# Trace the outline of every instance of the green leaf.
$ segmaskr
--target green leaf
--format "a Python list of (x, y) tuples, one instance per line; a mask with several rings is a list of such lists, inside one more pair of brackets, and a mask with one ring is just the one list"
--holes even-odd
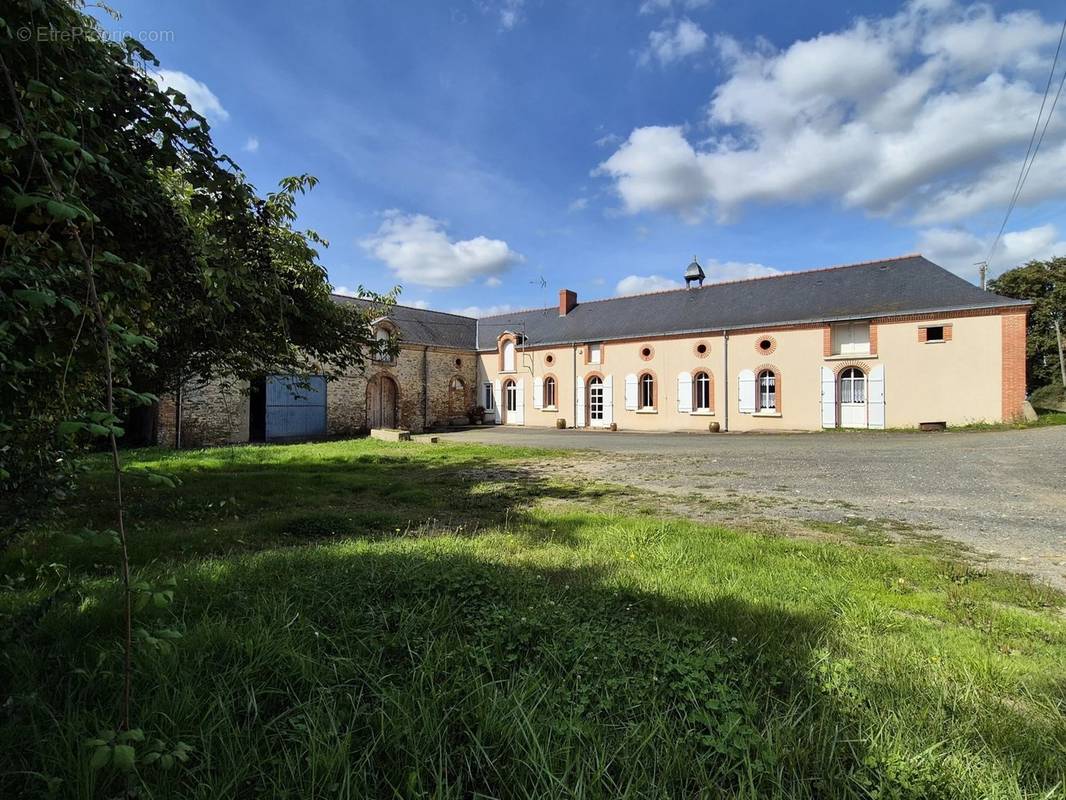
[(70, 420), (61, 421), (57, 428), (59, 435), (71, 435), (86, 429), (86, 424), (82, 422)]
[(70, 221), (82, 216), (82, 211), (77, 207), (67, 203), (49, 199), (46, 203), (46, 210), (54, 219), (62, 221)]
[(49, 290), (23, 289), (18, 289), (13, 292), (14, 297), (35, 307), (53, 307), (58, 299), (55, 293)]
[(90, 768), (94, 770), (100, 769), (107, 765), (111, 758), (111, 748), (106, 745), (95, 748), (89, 763)]
[(128, 772), (132, 770), (134, 766), (136, 757), (135, 749), (129, 745), (116, 745), (114, 748), (113, 761), (114, 766), (120, 770)]

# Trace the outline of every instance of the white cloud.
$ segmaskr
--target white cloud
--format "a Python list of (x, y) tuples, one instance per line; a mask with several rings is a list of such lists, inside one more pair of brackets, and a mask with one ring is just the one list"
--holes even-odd
[(682, 284), (678, 281), (654, 274), (645, 276), (635, 275), (629, 275), (617, 282), (615, 289), (616, 295), (627, 295), (681, 288)]
[(612, 132), (604, 135), (593, 142), (596, 146), (603, 147), (613, 146), (623, 141), (622, 137)]
[(396, 210), (385, 211), (383, 221), (377, 232), (359, 243), (368, 253), (387, 264), (402, 282), (434, 287), (453, 287), (463, 285), (477, 278), (487, 278), (503, 273), (511, 266), (524, 260), (523, 256), (510, 249), (505, 241), (478, 236), (468, 240), (454, 241), (449, 239), (443, 222), (421, 214), (406, 214)]
[(676, 9), (690, 10), (708, 6), (711, 0), (646, 0), (640, 5), (639, 14), (669, 13)]
[(486, 278), (485, 285), (493, 288), (501, 286), (503, 282), (501, 278), (497, 276), (493, 275)]
[(646, 64), (654, 59), (664, 66), (699, 53), (706, 49), (709, 37), (696, 23), (686, 17), (676, 21), (668, 20), (658, 29), (649, 34), (648, 46), (639, 57), (640, 64)]
[(254, 136), (249, 136), (243, 148), (246, 152), (253, 153), (257, 152), (259, 149), (260, 143), (258, 138)]
[[(962, 228), (931, 228), (920, 232), (917, 249), (931, 260), (967, 279), (974, 280), (978, 274), (977, 262), (985, 260), (993, 237), (980, 237)], [(1055, 226), (1049, 224), (1004, 234), (991, 256), (991, 268), (989, 277), (1034, 259), (1045, 259), (1060, 255), (1066, 255), (1066, 245)]]
[(404, 303), (401, 303), (401, 305), (407, 305), (407, 306), (419, 309), (428, 309), (429, 305), (428, 301), (420, 299)]
[(524, 12), (525, 0), (481, 0), (481, 8), (483, 12), (497, 15), (501, 31), (511, 31), (524, 20)]
[(502, 305), (482, 306), (473, 305), (462, 308), (453, 309), (450, 313), (471, 317), (478, 318), (497, 315), (507, 313), (514, 310), (514, 307), (509, 304), (500, 304)]
[[(801, 202), (827, 197), (871, 214), (913, 216), (930, 224), (1003, 204), (1002, 177), (1018, 167), (1032, 131), (1046, 79), (1046, 52), (1057, 40), (1059, 27), (1028, 11), (999, 16), (986, 6), (965, 8), (949, 1), (915, 2), (893, 17), (855, 21), (849, 28), (796, 42), (778, 51), (762, 40), (749, 47), (727, 36), (714, 41), (728, 78), (716, 88), (705, 115), (709, 136), (700, 142), (678, 126), (637, 128), (594, 173), (610, 177), (627, 213), (668, 210), (694, 222), (711, 209), (726, 219), (751, 202)], [(1066, 123), (1053, 121), (1041, 157), (1057, 151), (1066, 138)], [(1032, 198), (1066, 193), (1065, 183), (1035, 180)], [(1055, 166), (1066, 171), (1066, 150)], [(938, 211), (936, 199), (953, 209)]]
[(587, 197), (578, 197), (571, 202), (568, 207), (568, 211), (573, 212), (581, 211), (587, 208), (589, 201)]
[[(711, 259), (702, 263), (705, 273), (707, 283), (746, 279), (779, 274), (778, 270), (756, 262), (721, 261)], [(628, 275), (616, 284), (616, 295), (626, 295), (680, 288), (684, 286), (683, 281), (655, 274), (646, 276)]]
[(359, 295), (357, 290), (343, 285), (341, 286), (337, 286), (332, 289), (332, 293), (338, 295), (350, 297), (358, 297)]
[(151, 75), (162, 89), (173, 89), (185, 95), (188, 102), (193, 109), (213, 122), (229, 120), (229, 114), (223, 107), (220, 100), (210, 89), (207, 85), (180, 71), (161, 69)]

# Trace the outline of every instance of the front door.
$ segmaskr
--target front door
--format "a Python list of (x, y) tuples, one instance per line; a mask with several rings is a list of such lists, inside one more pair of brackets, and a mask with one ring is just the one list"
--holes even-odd
[(589, 419), (591, 427), (606, 427), (604, 408), (604, 389), (602, 379), (595, 376), (589, 379), (588, 386), (588, 399)]
[(373, 429), (391, 429), (396, 428), (398, 423), (396, 410), (397, 388), (393, 379), (386, 375), (377, 375), (368, 384), (368, 412), (367, 417), (369, 427)]
[(866, 381), (866, 374), (856, 368), (847, 368), (841, 372), (839, 392), (840, 402), (840, 426), (848, 428), (866, 428), (868, 424)]

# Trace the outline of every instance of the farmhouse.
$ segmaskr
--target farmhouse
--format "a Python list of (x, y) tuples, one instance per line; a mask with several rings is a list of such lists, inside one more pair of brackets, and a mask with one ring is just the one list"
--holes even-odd
[(817, 430), (824, 428), (910, 428), (925, 423), (959, 424), (1017, 419), (1025, 396), (1026, 316), (1031, 303), (987, 293), (917, 254), (891, 259), (707, 285), (702, 267), (694, 261), (685, 272), (686, 288), (603, 300), (581, 301), (573, 291), (560, 290), (558, 307), (533, 309), (478, 319), (400, 306), (376, 323), (378, 336), (398, 336), (401, 351), (392, 361), (373, 363), (368, 371), (296, 391), (284, 377), (269, 378), (247, 396), (209, 386), (190, 388), (161, 409), (161, 427), (172, 442), (178, 419), (184, 419), (184, 444), (348, 434), (372, 427), (401, 427), (416, 431), (463, 421), (470, 406), (484, 406), (486, 422), (520, 426), (612, 428), (649, 431), (707, 431), (712, 422), (729, 431)]

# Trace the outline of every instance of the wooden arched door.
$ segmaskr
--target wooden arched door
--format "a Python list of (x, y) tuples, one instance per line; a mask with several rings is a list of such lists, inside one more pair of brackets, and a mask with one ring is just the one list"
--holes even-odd
[(381, 374), (375, 376), (369, 381), (367, 391), (367, 415), (368, 427), (373, 429), (398, 428), (397, 401), (398, 390), (395, 381), (387, 375)]

